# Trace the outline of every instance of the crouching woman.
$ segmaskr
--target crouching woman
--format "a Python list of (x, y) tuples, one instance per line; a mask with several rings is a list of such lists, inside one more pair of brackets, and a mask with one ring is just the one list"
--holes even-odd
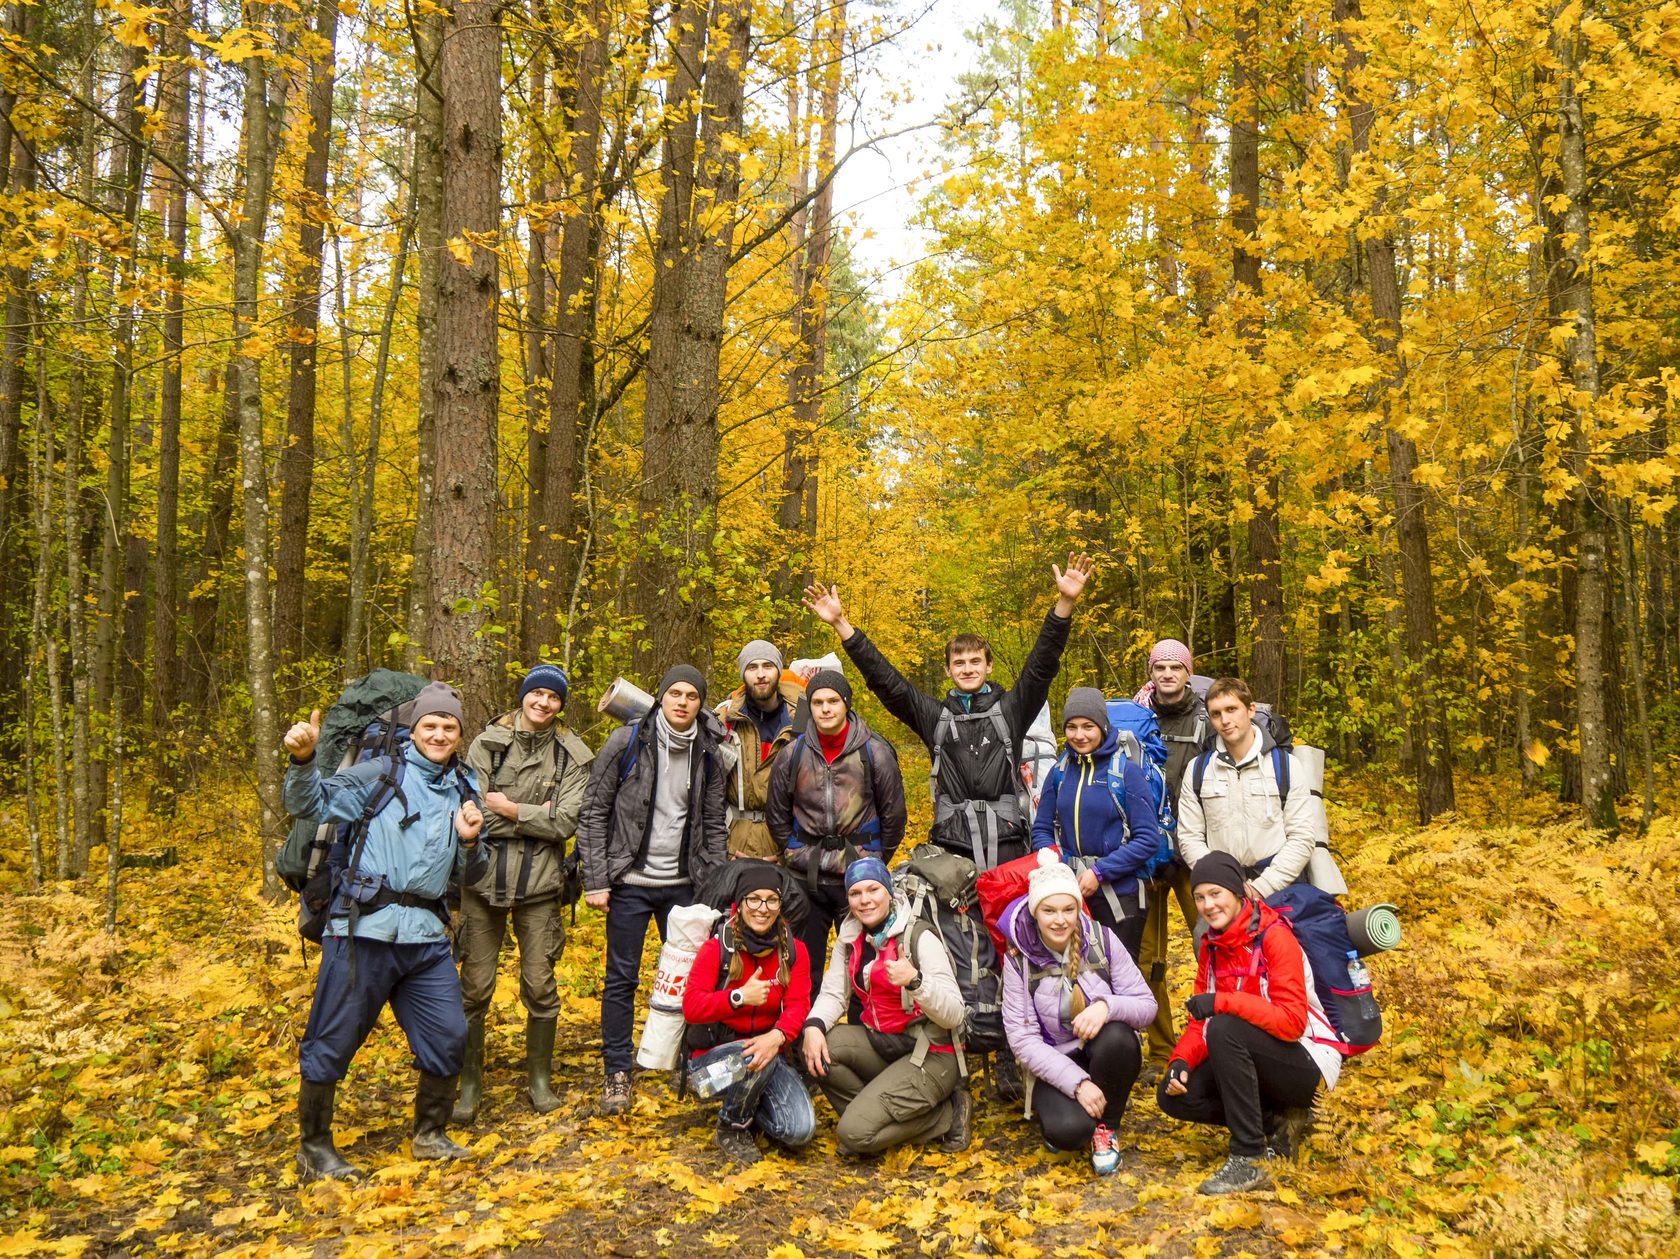
[(875, 1156), (901, 1144), (935, 1142), (951, 1152), (966, 1148), (970, 1139), (971, 1101), (963, 1084), (951, 1032), (962, 1023), (966, 1006), (939, 932), (916, 922), (906, 901), (894, 894), (891, 876), (878, 856), (852, 861), (843, 876), (849, 904), (803, 1034), (804, 1061), (838, 1114), (837, 1141), (843, 1153)]
[(724, 1090), (714, 1142), (727, 1157), (745, 1165), (761, 1157), (753, 1134), (755, 1129), (786, 1148), (806, 1145), (815, 1133), (815, 1116), (809, 1095), (782, 1053), (799, 1032), (809, 1010), (809, 964), (804, 945), (794, 937), (781, 912), (780, 877), (774, 866), (743, 876), (737, 887), (737, 900), (720, 934), (714, 934), (699, 949), (684, 990), (685, 1043), (691, 1052), (690, 1077), (739, 1057), (747, 1074)]
[(1229, 1159), (1198, 1188), (1205, 1195), (1261, 1189), (1269, 1180), (1259, 1161), (1264, 1157), (1291, 1154), (1303, 1133), (1319, 1083), (1333, 1089), (1341, 1069), (1335, 1034), (1320, 1003), (1303, 952), (1287, 922), (1262, 901), (1248, 898), (1246, 872), (1232, 854), (1213, 850), (1196, 862), (1190, 877), (1197, 906), (1209, 929), (1199, 952), (1196, 992), (1186, 1004), (1189, 1022), (1164, 1071), (1157, 1095), (1160, 1108), (1175, 1119), (1227, 1127), (1230, 1134)]
[(1156, 1002), (1130, 955), (1113, 930), (1083, 913), (1080, 881), (1073, 869), (1045, 850), (1029, 880), (1029, 893), (1004, 911), (1000, 925), (1010, 945), (1002, 970), (1002, 1009), (1007, 1041), (1028, 1078), (1027, 1114), (1037, 1117), (1045, 1142), (1058, 1151), (1089, 1150), (1095, 1172), (1111, 1174), (1119, 1161), (1114, 1134), (1143, 1063), (1138, 1032), (1155, 1018)]

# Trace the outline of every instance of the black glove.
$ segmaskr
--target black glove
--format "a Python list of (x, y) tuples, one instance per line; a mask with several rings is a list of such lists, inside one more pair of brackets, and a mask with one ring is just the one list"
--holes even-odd
[(1163, 1073), (1164, 1078), (1169, 1081), (1174, 1080), (1187, 1088), (1190, 1070), (1182, 1060), (1174, 1059), (1168, 1063)]
[(1215, 1004), (1215, 994), (1203, 992), (1195, 994), (1187, 1000), (1185, 1007), (1191, 1019), (1198, 1020), (1205, 1020), (1213, 1016)]

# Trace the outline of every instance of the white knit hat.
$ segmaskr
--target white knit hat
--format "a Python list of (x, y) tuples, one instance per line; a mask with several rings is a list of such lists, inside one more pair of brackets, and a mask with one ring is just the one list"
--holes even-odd
[(1041, 902), (1052, 896), (1063, 894), (1072, 896), (1077, 904), (1082, 900), (1078, 879), (1073, 869), (1062, 861), (1058, 852), (1052, 848), (1039, 850), (1038, 857), (1039, 866), (1029, 875), (1027, 896), (1029, 912), (1035, 914)]

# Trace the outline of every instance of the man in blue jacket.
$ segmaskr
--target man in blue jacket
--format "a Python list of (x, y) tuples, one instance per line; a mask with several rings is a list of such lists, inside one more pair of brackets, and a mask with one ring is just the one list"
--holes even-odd
[[(452, 872), (470, 881), (483, 872), (477, 841), (483, 821), (471, 775), (457, 759), (464, 725), (458, 693), (436, 682), (424, 687), (405, 715), (412, 737), (393, 757), (364, 762), (322, 781), (315, 761), (321, 713), (294, 725), (283, 740), (292, 760), (283, 786), (283, 804), (293, 816), (353, 824), (345, 870), (337, 874), (315, 991), (300, 1051), (300, 1143), (297, 1157), (301, 1179), (358, 1178), (362, 1173), (342, 1158), (331, 1140), (335, 1088), (388, 1002), (420, 1067), (410, 1150), (416, 1158), (461, 1158), (469, 1153), (445, 1135), (468, 1031), (449, 941), (446, 892)], [(365, 841), (357, 841), (365, 817)]]

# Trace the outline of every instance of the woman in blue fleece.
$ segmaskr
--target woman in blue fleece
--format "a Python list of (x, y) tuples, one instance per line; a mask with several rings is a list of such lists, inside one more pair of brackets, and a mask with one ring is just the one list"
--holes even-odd
[(1031, 836), (1034, 849), (1059, 847), (1065, 861), (1078, 873), (1079, 887), (1091, 916), (1114, 932), (1135, 963), (1145, 925), (1138, 872), (1156, 851), (1160, 839), (1153, 800), (1143, 770), (1119, 752), (1103, 694), (1094, 688), (1079, 687), (1071, 689), (1063, 705), (1064, 751), (1045, 782)]

